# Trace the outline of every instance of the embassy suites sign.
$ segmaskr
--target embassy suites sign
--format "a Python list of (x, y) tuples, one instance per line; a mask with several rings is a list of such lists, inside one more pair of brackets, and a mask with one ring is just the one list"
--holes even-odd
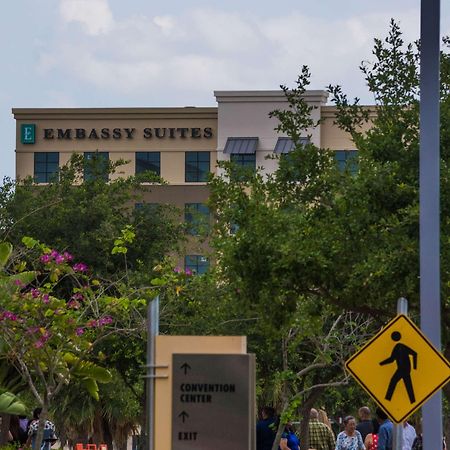
[[(45, 128), (43, 131), (43, 138), (48, 140), (51, 139), (89, 139), (93, 140), (106, 139), (133, 139), (139, 132), (136, 128), (88, 128), (90, 129), (82, 128)], [(146, 127), (140, 132), (142, 137), (146, 139), (159, 138), (157, 139), (169, 138), (173, 139), (180, 138), (191, 138), (195, 139), (208, 138), (213, 138), (212, 128), (199, 128), (195, 127), (191, 128), (184, 127), (176, 128), (154, 128)]]
[[(213, 129), (209, 127), (202, 128), (198, 127), (180, 127), (176, 128), (156, 127), (146, 127), (142, 129), (132, 128), (114, 128), (105, 127), (101, 128), (46, 128), (42, 129), (42, 134), (38, 133), (45, 140), (110, 140), (133, 139), (140, 136), (145, 139), (184, 139), (188, 138), (193, 139), (211, 139), (213, 136)], [(22, 124), (21, 129), (21, 140), (23, 144), (34, 144), (36, 135), (35, 124)]]

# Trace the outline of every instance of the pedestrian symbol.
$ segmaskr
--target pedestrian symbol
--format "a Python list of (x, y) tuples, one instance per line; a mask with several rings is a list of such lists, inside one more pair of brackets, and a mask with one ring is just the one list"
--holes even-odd
[(391, 321), (377, 334), (346, 362), (346, 368), (362, 386), (387, 413), (397, 423), (404, 421), (434, 394), (450, 380), (450, 364), (433, 346), (410, 319), (403, 315), (399, 315)]
[[(408, 395), (411, 404), (415, 402), (415, 397), (411, 379), (411, 364), (410, 357), (412, 357), (414, 369), (417, 369), (417, 353), (407, 346), (401, 343), (395, 344), (395, 346), (390, 357), (380, 362), (379, 365), (384, 365), (396, 362), (397, 366), (397, 369), (390, 381), (389, 386), (385, 398), (387, 400), (391, 401), (395, 389), (399, 381), (403, 379)], [(394, 331), (391, 335), (392, 341), (400, 341), (401, 335), (399, 331)]]

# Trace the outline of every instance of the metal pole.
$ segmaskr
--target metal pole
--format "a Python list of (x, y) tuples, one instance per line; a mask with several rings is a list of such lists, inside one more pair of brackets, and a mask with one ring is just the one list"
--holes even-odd
[[(402, 450), (403, 446), (403, 424), (394, 425), (393, 434), (393, 450)], [(402, 297), (397, 300), (397, 314), (402, 314), (408, 316), (408, 300)]]
[[(439, 72), (440, 56), (440, 0), (422, 0), (421, 4), (420, 105), (420, 298), (421, 328), (437, 349), (441, 348), (440, 274), (440, 207), (439, 203), (440, 193), (439, 185), (440, 181), (440, 172), (439, 168), (440, 160), (439, 141), (440, 121), (439, 112), (440, 90)], [(442, 446), (442, 398), (440, 390), (422, 407), (423, 423), (423, 450), (439, 450)]]
[(155, 338), (159, 333), (159, 296), (158, 296), (149, 303), (147, 309), (147, 350), (146, 354), (147, 358), (147, 374), (146, 378), (147, 388), (147, 446), (148, 450), (154, 450), (154, 428), (155, 406), (154, 398), (155, 392)]

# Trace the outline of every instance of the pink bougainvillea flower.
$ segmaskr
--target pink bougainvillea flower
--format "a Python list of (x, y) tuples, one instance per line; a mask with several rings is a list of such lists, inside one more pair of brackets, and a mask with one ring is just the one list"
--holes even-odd
[(93, 320), (89, 320), (86, 324), (86, 326), (91, 328), (94, 327), (98, 326), (98, 322), (97, 321), (92, 319)]
[(173, 271), (176, 273), (181, 273), (182, 271), (183, 270), (179, 267), (175, 267)]
[(186, 275), (191, 276), (192, 276), (193, 272), (188, 268), (186, 268), (185, 273)]
[(62, 264), (65, 260), (64, 256), (59, 254), (55, 257), (55, 260), (56, 264)]
[(73, 256), (69, 253), (68, 252), (64, 252), (63, 255), (64, 259), (68, 262), (73, 260)]
[(50, 262), (51, 261), (51, 257), (50, 254), (43, 254), (42, 256), (41, 254), (40, 261), (46, 264)]
[(73, 270), (76, 272), (83, 272), (87, 271), (88, 268), (86, 264), (82, 263), (77, 263), (73, 265)]
[(41, 339), (39, 340), (34, 343), (34, 347), (38, 349), (43, 347), (44, 345), (44, 343)]
[(80, 303), (76, 300), (69, 300), (71, 301), (67, 302), (67, 307), (71, 309), (79, 309), (80, 305)]
[(39, 297), (41, 293), (40, 293), (39, 289), (34, 288), (30, 290), (32, 297), (35, 298)]
[(49, 295), (50, 294), (46, 294), (42, 295), (42, 301), (46, 304), (48, 304), (50, 300)]
[(77, 328), (75, 332), (77, 336), (80, 336), (84, 334), (85, 330), (83, 328), (79, 327), (80, 328)]
[(24, 285), (21, 280), (17, 279), (15, 281), (14, 279), (14, 284), (20, 287), (24, 286)]
[(56, 250), (55, 249), (51, 250), (50, 254), (52, 258), (56, 258), (59, 254), (60, 253)]
[(78, 292), (73, 295), (72, 295), (71, 299), (77, 301), (82, 301), (84, 300), (84, 296), (80, 293)]
[(4, 311), (2, 315), (3, 315), (3, 318), (13, 321), (17, 321), (18, 317), (17, 315), (9, 311)]
[(108, 316), (103, 316), (105, 317), (100, 318), (98, 322), (98, 326), (101, 326), (111, 324), (113, 321), (112, 317)]

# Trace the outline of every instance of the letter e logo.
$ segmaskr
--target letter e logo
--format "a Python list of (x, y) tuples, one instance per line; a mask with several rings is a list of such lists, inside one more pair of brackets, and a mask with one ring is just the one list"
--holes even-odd
[(21, 127), (21, 143), (24, 144), (34, 144), (35, 142), (35, 124), (22, 124)]

